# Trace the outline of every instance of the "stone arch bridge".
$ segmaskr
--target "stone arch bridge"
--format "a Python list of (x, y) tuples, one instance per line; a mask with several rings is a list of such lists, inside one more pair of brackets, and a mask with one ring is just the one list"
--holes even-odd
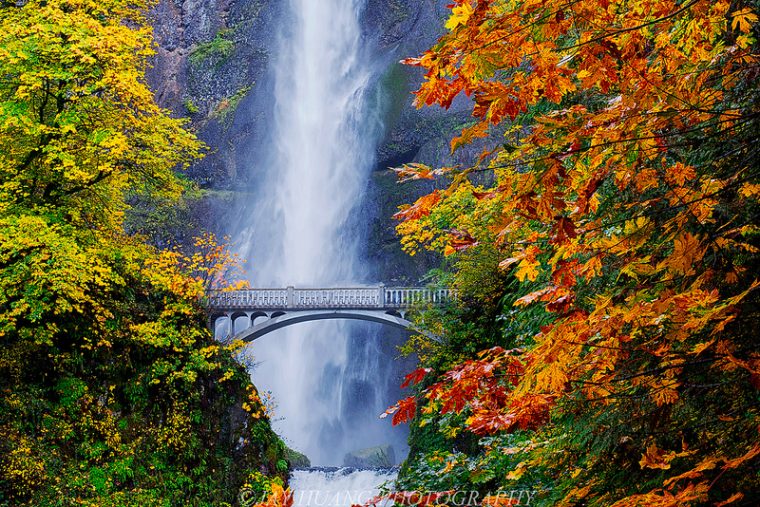
[(386, 287), (382, 285), (374, 286), (331, 288), (314, 288), (304, 289), (292, 287), (267, 289), (254, 289), (228, 292), (218, 291), (209, 294), (210, 328), (215, 332), (226, 324), (221, 337), (252, 341), (273, 331), (302, 322), (333, 319), (363, 320), (419, 332), (410, 321), (406, 319), (407, 312), (420, 308), (444, 305), (453, 295), (448, 289), (434, 289), (414, 287)]

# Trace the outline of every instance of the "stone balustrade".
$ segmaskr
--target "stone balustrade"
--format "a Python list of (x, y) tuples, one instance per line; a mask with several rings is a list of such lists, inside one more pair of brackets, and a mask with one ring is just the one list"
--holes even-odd
[(379, 285), (375, 286), (332, 288), (312, 288), (304, 289), (292, 287), (283, 288), (261, 289), (257, 288), (237, 291), (216, 291), (209, 294), (208, 299), (209, 307), (216, 310), (299, 310), (330, 309), (408, 309), (416, 306), (433, 305), (441, 305), (453, 297), (449, 289), (437, 289), (410, 287), (387, 287)]

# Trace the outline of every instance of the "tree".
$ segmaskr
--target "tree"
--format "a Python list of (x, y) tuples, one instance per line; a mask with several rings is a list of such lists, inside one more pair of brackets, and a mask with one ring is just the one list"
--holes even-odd
[(163, 253), (124, 232), (124, 215), (136, 193), (167, 201), (178, 196), (185, 186), (174, 170), (196, 158), (203, 150), (196, 137), (156, 105), (143, 77), (153, 44), (144, 13), (150, 4), (142, 1), (34, 0), (0, 4), (0, 505), (90, 505), (95, 506), (220, 505), (234, 501), (240, 488), (269, 489), (284, 477), (284, 445), (271, 430), (258, 395), (246, 371), (210, 336), (202, 303), (208, 286), (219, 287), (233, 257), (209, 235), (198, 239), (198, 254)]
[[(501, 251), (501, 266), (521, 282), (509, 321), (532, 317), (520, 310), (541, 304), (553, 317), (525, 341), (504, 331), (519, 350), (488, 355), (455, 369), (421, 394), (429, 410), (470, 411), (467, 427), (483, 435), (531, 428), (550, 440), (531, 449), (529, 461), (554, 490), (546, 501), (595, 505), (681, 505), (714, 502), (732, 503), (757, 496), (759, 485), (749, 470), (757, 464), (757, 393), (760, 358), (753, 330), (757, 325), (758, 184), (760, 115), (758, 109), (757, 4), (749, 1), (587, 0), (553, 3), (525, 0), (455, 0), (446, 33), (432, 49), (406, 62), (427, 71), (416, 104), (448, 106), (459, 93), (471, 97), (475, 122), (451, 142), (454, 150), (478, 137), (488, 137), (492, 145), (466, 170), (409, 165), (399, 170), (404, 179), (451, 177), (449, 186), (419, 199), (398, 213), (403, 243), (412, 250), (422, 244), (453, 256), (485, 242)], [(484, 187), (470, 183), (470, 175), (485, 171), (494, 174), (494, 184)], [(480, 375), (486, 366), (495, 379)]]
[(175, 166), (188, 162), (199, 153), (200, 145), (192, 134), (182, 129), (183, 121), (171, 118), (157, 106), (145, 82), (144, 73), (152, 48), (151, 30), (144, 20), (148, 2), (68, 0), (3, 4), (0, 13), (0, 133), (4, 140), (0, 160), (0, 211), (7, 213), (52, 213), (75, 225), (121, 229), (125, 193), (145, 190), (176, 196), (182, 187), (173, 172)]

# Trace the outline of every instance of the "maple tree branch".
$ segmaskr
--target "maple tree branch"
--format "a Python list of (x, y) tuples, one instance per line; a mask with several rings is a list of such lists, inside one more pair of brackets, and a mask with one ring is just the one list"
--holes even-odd
[(616, 376), (610, 381), (619, 382), (623, 382), (644, 376), (657, 374), (658, 373), (662, 373), (669, 370), (674, 369), (682, 368), (686, 366), (693, 366), (712, 363), (719, 359), (716, 357), (714, 358), (707, 358), (700, 360), (672, 365), (667, 365), (623, 376), (620, 377)]
[[(471, 51), (476, 51), (484, 49), (492, 45), (502, 41), (538, 25), (542, 22), (561, 13), (566, 9), (571, 8), (577, 4), (582, 2), (584, 0), (574, 0), (561, 6), (554, 11), (550, 12), (544, 16), (528, 24), (520, 24), (520, 28), (501, 36), (479, 46), (467, 48)], [(455, 40), (461, 43), (466, 43), (467, 41), (455, 36)], [(488, 19), (496, 20), (501, 18), (490, 18)]]
[(605, 35), (590, 39), (581, 44), (559, 49), (561, 50), (570, 49), (595, 42), (597, 42), (613, 36), (633, 31), (636, 31), (672, 18), (684, 12), (703, 0), (692, 0), (682, 7), (663, 17), (635, 26), (623, 29), (620, 29)]
[(66, 196), (70, 196), (90, 188), (106, 179), (112, 175), (114, 171), (105, 171), (101, 170), (92, 178), (86, 182), (80, 184), (65, 190), (66, 191), (61, 192), (61, 197)]
[[(559, 157), (566, 157), (587, 152), (597, 148), (605, 148), (620, 144), (629, 143), (646, 140), (656, 140), (669, 137), (674, 137), (691, 133), (704, 131), (709, 125), (702, 125), (684, 130), (674, 130), (674, 131), (655, 135), (631, 137), (612, 141), (607, 141), (594, 145), (572, 149), (561, 153), (554, 153), (520, 160), (506, 164), (491, 165), (487, 167), (477, 168), (471, 168), (471, 172), (480, 172), (519, 167), (538, 162), (553, 160)], [(725, 123), (733, 123), (731, 127), (710, 134), (710, 137), (716, 137), (722, 135), (735, 129), (737, 124), (741, 125), (760, 116), (760, 112), (756, 112), (751, 114), (742, 116), (743, 122), (738, 122), (734, 119), (716, 119), (714, 125)], [(596, 128), (601, 128), (604, 126), (600, 125)], [(705, 139), (709, 137), (703, 137), (699, 139)]]
[[(616, 30), (600, 36), (595, 37), (583, 42), (568, 46), (556, 48), (556, 51), (560, 52), (578, 48), (622, 34), (642, 29), (662, 22), (672, 18), (684, 12), (703, 0), (692, 0), (680, 8), (667, 15), (633, 27)], [(522, 56), (526, 57), (531, 57), (536, 55), (539, 53), (531, 53)]]

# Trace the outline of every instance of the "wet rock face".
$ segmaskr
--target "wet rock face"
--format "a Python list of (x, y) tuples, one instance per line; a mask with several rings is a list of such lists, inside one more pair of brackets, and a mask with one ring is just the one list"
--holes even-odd
[(222, 30), (226, 29), (229, 15), (230, 4), (229, 0), (162, 0), (156, 7), (153, 13), (154, 36), (157, 43), (157, 51), (152, 72), (148, 75), (159, 102), (181, 114), (182, 99), (190, 92), (188, 88), (189, 75), (188, 58), (194, 46), (211, 40)]
[[(199, 136), (210, 148), (208, 155), (188, 170), (188, 176), (206, 190), (199, 202), (191, 205), (193, 227), (224, 234), (231, 233), (236, 221), (233, 203), (240, 195), (261, 187), (259, 147), (267, 144), (273, 109), (273, 79), (270, 62), (283, 28), (282, 17), (286, 0), (161, 0), (153, 12), (156, 55), (148, 79), (159, 103), (181, 117), (188, 117)], [(436, 165), (450, 165), (458, 162), (449, 154), (448, 141), (469, 119), (464, 102), (456, 102), (449, 111), (432, 108), (417, 109), (412, 106), (412, 91), (418, 87), (422, 78), (420, 69), (399, 65), (398, 60), (418, 55), (433, 44), (441, 33), (448, 0), (366, 0), (361, 21), (364, 35), (379, 69), (377, 82), (378, 112), (383, 121), (383, 136), (376, 153), (376, 170), (370, 179), (359, 213), (377, 224), (367, 231), (366, 251), (376, 279), (415, 282), (427, 270), (418, 256), (413, 262), (400, 250), (390, 217), (400, 204), (414, 201), (421, 193), (429, 191), (428, 184), (398, 186), (389, 168), (413, 161)]]
[(270, 55), (273, 48), (275, 24), (282, 2), (275, 0), (161, 0), (152, 13), (155, 40), (157, 45), (153, 67), (148, 74), (149, 82), (160, 105), (173, 111), (176, 116), (188, 117), (201, 138), (212, 150), (208, 156), (190, 169), (189, 176), (206, 188), (227, 189), (235, 186), (242, 173), (238, 155), (240, 148), (255, 142), (263, 121), (237, 121), (239, 111), (245, 102), (251, 118), (262, 118), (268, 108), (256, 107), (254, 97), (263, 95)]
[[(262, 130), (271, 114), (271, 82), (269, 60), (276, 47), (281, 27), (278, 23), (285, 3), (280, 0), (161, 0), (153, 12), (153, 22), (157, 53), (148, 77), (159, 103), (179, 116), (189, 117), (202, 138), (215, 151), (190, 170), (190, 176), (208, 188), (229, 189), (254, 182), (247, 168), (252, 153), (250, 148), (267, 141)], [(411, 108), (412, 92), (421, 78), (419, 70), (397, 65), (397, 60), (416, 55), (433, 44), (440, 32), (447, 0), (367, 0), (362, 19), (364, 34), (375, 48), (374, 56), (384, 68), (381, 79), (386, 136), (377, 154), (379, 168), (412, 160), (421, 151), (428, 154), (439, 150), (424, 149), (427, 142), (441, 137), (441, 130), (450, 127), (452, 114), (427, 110), (419, 112)]]
[(402, 44), (408, 39), (409, 35), (418, 23), (425, 18), (434, 2), (427, 1), (411, 2), (407, 0), (367, 0), (362, 23), (367, 34), (377, 38), (381, 47), (387, 48), (398, 44)]

